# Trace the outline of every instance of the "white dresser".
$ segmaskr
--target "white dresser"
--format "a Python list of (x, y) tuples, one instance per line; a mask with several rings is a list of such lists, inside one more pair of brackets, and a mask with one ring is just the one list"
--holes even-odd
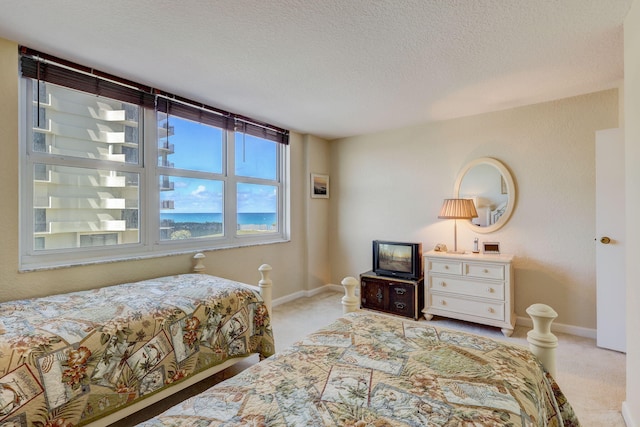
[(516, 319), (514, 308), (513, 256), (505, 254), (453, 254), (431, 251), (424, 256), (427, 275), (425, 282), (425, 302), (423, 313), (428, 321), (435, 315), (463, 320), (487, 325), (500, 327), (505, 336), (509, 336), (513, 333)]

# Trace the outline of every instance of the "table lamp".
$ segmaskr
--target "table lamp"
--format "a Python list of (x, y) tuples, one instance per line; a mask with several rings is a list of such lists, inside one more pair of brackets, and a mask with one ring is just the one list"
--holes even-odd
[(438, 218), (445, 219), (454, 219), (454, 250), (448, 252), (460, 254), (465, 252), (457, 250), (457, 219), (465, 219), (469, 220), (478, 216), (474, 203), (472, 199), (445, 199), (444, 201)]

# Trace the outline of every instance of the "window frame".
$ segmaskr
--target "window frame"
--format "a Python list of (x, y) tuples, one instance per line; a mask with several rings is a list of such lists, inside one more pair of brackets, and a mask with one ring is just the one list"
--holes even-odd
[[(290, 240), (290, 227), (289, 212), (290, 208), (289, 183), (290, 157), (288, 144), (273, 141), (276, 146), (276, 176), (274, 180), (235, 176), (235, 129), (225, 129), (223, 146), (223, 172), (216, 177), (223, 182), (224, 192), (223, 235), (218, 237), (177, 240), (162, 240), (160, 232), (160, 177), (180, 174), (182, 170), (158, 166), (157, 110), (140, 105), (138, 152), (137, 163), (90, 159), (34, 151), (31, 143), (33, 130), (33, 89), (37, 83), (31, 85), (29, 77), (19, 76), (20, 82), (19, 116), (20, 172), (19, 176), (20, 212), (20, 236), (19, 271), (27, 271), (182, 254), (187, 253), (286, 242)], [(139, 242), (98, 247), (80, 247), (44, 250), (36, 248), (35, 233), (34, 171), (36, 164), (77, 167), (95, 170), (106, 169), (139, 174), (138, 195), (138, 230)], [(278, 192), (277, 213), (278, 228), (275, 232), (248, 234), (238, 234), (237, 217), (237, 184), (244, 183), (274, 185)], [(190, 171), (188, 175), (211, 177), (211, 173)], [(247, 119), (240, 116), (236, 120)]]

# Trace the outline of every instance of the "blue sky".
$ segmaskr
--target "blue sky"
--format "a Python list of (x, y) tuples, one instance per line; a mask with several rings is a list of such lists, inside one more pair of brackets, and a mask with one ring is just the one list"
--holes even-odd
[[(168, 161), (174, 163), (175, 169), (186, 169), (220, 174), (223, 170), (222, 146), (223, 130), (175, 117), (170, 117), (168, 124), (174, 128), (174, 134), (170, 136), (169, 142), (174, 145), (175, 153), (168, 155)], [(174, 184), (174, 191), (161, 192), (161, 200), (174, 200), (174, 209), (170, 212), (181, 213), (219, 213), (223, 211), (223, 182), (218, 180), (177, 177), (173, 176), (169, 178)], [(236, 144), (235, 169), (237, 175), (259, 178), (276, 179), (275, 163), (276, 150), (275, 143), (248, 135), (236, 134)], [(267, 212), (277, 212), (277, 189), (273, 186), (243, 183), (238, 185), (237, 200), (237, 209), (238, 213)]]

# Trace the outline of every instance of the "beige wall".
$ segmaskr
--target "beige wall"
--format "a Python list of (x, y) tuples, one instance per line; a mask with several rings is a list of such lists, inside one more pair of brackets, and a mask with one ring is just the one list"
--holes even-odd
[[(18, 48), (15, 43), (0, 39), (0, 155), (0, 180), (3, 190), (0, 205), (0, 223), (4, 226), (0, 243), (0, 301), (84, 289), (190, 271), (192, 264), (191, 254), (144, 260), (104, 264), (27, 273), (18, 273), (18, 115)], [(308, 141), (299, 134), (292, 133), (290, 144), (291, 172), (291, 242), (287, 243), (256, 246), (240, 249), (208, 251), (205, 263), (210, 273), (249, 283), (257, 283), (260, 277), (257, 268), (264, 262), (273, 266), (274, 298), (286, 296), (308, 288), (306, 266), (306, 246), (316, 246), (316, 239), (321, 238), (321, 245), (327, 238), (314, 233), (310, 238), (306, 236), (307, 227), (306, 216), (308, 193), (308, 167), (315, 167), (313, 160), (309, 165), (306, 158)]]
[(308, 289), (318, 288), (331, 282), (329, 255), (328, 245), (330, 240), (329, 227), (329, 206), (332, 201), (331, 196), (331, 180), (329, 188), (329, 199), (310, 198), (311, 191), (310, 178), (311, 173), (329, 174), (329, 142), (313, 136), (305, 136), (305, 153), (307, 169), (307, 175), (304, 180), (307, 190), (307, 203), (306, 234), (311, 242), (316, 243), (307, 245), (307, 255)]
[(514, 214), (505, 227), (493, 234), (476, 234), (463, 224), (458, 224), (458, 249), (471, 249), (474, 236), (483, 241), (500, 241), (502, 251), (515, 254), (516, 314), (526, 317), (525, 310), (531, 303), (540, 302), (552, 305), (559, 313), (556, 323), (574, 326), (574, 332), (592, 335), (596, 326), (595, 297), (595, 131), (618, 126), (618, 102), (617, 89), (521, 108), (339, 140), (331, 143), (332, 189), (331, 221), (332, 237), (330, 244), (333, 282), (337, 283), (344, 276), (355, 276), (371, 267), (371, 240), (386, 239), (422, 242), (426, 251), (441, 242), (453, 247), (453, 221), (437, 219), (442, 200), (452, 196), (456, 176), (466, 162), (481, 156), (494, 157), (506, 164), (513, 175), (518, 193)]
[(12, 280), (16, 275), (18, 264), (18, 235), (17, 231), (18, 213), (18, 121), (17, 48), (15, 44), (0, 39), (0, 181), (2, 185), (2, 200), (0, 204), (0, 222), (3, 228), (2, 236), (0, 240), (0, 300), (5, 299), (3, 294), (17, 289)]
[[(640, 216), (640, 167), (640, 119), (640, 55), (640, 2), (636, 0), (626, 18), (624, 26), (625, 66), (624, 106), (625, 118), (626, 198), (627, 242), (637, 242), (640, 238), (640, 225), (637, 220)], [(640, 246), (636, 244), (627, 244), (627, 271), (627, 352), (626, 401), (623, 405), (623, 414), (625, 415), (628, 427), (640, 426), (640, 335), (637, 331), (640, 327), (640, 289), (639, 285), (640, 281)]]

